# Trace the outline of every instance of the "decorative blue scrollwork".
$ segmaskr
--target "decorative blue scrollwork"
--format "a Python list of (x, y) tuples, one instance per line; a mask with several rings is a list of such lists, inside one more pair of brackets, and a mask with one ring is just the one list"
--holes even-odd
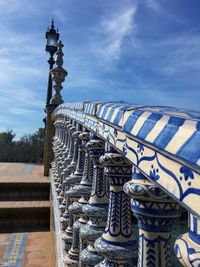
[(137, 153), (140, 153), (142, 156), (144, 152), (144, 145), (139, 143), (138, 144), (137, 149), (138, 147)]
[(158, 174), (159, 170), (158, 168), (155, 169), (153, 165), (151, 166), (152, 170), (151, 170), (149, 175), (150, 177), (153, 181), (157, 181), (160, 177)]
[(180, 179), (182, 182), (184, 176), (184, 180), (187, 181), (188, 181), (188, 185), (191, 186), (191, 181), (189, 181), (194, 179), (194, 175), (192, 171), (192, 170), (185, 166), (182, 166), (180, 169), (180, 173), (184, 175), (179, 177), (181, 178)]
[(181, 235), (176, 242), (174, 248), (175, 254), (177, 258), (184, 266), (189, 267), (199, 267), (200, 265), (200, 249), (196, 247), (196, 248), (190, 246), (195, 246), (189, 239), (187, 234), (183, 234), (185, 235)]

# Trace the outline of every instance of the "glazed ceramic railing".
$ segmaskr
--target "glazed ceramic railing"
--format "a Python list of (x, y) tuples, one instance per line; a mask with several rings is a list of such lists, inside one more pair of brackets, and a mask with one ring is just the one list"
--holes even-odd
[[(80, 103), (66, 103), (59, 106), (53, 113), (55, 132), (53, 147), (55, 157), (52, 166), (51, 174), (53, 186), (55, 185), (60, 214), (55, 220), (61, 224), (63, 242), (66, 253), (64, 260), (65, 266), (118, 266), (163, 267), (171, 266), (171, 260), (170, 241), (172, 226), (180, 215), (180, 205), (187, 209), (189, 219), (188, 232), (178, 237), (174, 245), (176, 257), (183, 266), (200, 266), (200, 124), (200, 113), (191, 111), (165, 107), (149, 107), (115, 103), (82, 102)], [(132, 221), (132, 213), (138, 220), (139, 237), (133, 232)]]

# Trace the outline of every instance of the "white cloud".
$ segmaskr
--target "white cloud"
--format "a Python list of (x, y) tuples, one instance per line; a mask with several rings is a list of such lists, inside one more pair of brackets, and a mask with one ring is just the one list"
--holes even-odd
[[(17, 132), (20, 135), (30, 131), (31, 127), (33, 128), (39, 127), (40, 121), (42, 121), (44, 103), (45, 103), (46, 84), (48, 75), (48, 66), (45, 60), (45, 54), (42, 50), (42, 46), (41, 42), (44, 40), (39, 40), (39, 35), (32, 32), (24, 33), (20, 32), (16, 32), (10, 27), (5, 28), (1, 25), (0, 28), (1, 33), (0, 40), (2, 46), (0, 49), (1, 64), (0, 69), (0, 92), (1, 112), (0, 123), (1, 121), (1, 126), (0, 130), (4, 130), (12, 128), (16, 133), (16, 125), (20, 125), (23, 124), (24, 129)], [(14, 9), (9, 12), (14, 12)], [(28, 130), (25, 130), (26, 126)]]
[(155, 12), (157, 13), (161, 13), (162, 11), (161, 7), (160, 6), (156, 0), (146, 0), (147, 4), (149, 7), (150, 8)]
[(30, 119), (34, 120), (32, 119), (38, 119), (32, 115), (35, 114), (36, 110), (34, 110), (34, 109), (30, 107), (28, 108), (29, 107), (24, 108), (20, 107), (16, 106), (18, 107), (9, 107), (7, 111), (8, 113), (18, 115), (21, 117), (29, 117), (29, 119), (31, 115), (33, 117)]
[(96, 31), (95, 40), (93, 40), (93, 49), (101, 58), (102, 56), (104, 60), (108, 61), (119, 60), (122, 48), (125, 38), (135, 33), (137, 28), (134, 19), (137, 9), (136, 3), (125, 8), (117, 10), (103, 18), (102, 19), (97, 27)]
[[(196, 74), (194, 73), (200, 72), (200, 52), (199, 48), (200, 38), (198, 35), (190, 33), (185, 33), (178, 36), (169, 38), (158, 42), (152, 43), (149, 46), (149, 51), (155, 54), (155, 58), (154, 64), (155, 70), (166, 75), (172, 75), (176, 76), (179, 74), (188, 73), (187, 79), (189, 79), (191, 73)], [(186, 77), (182, 77), (182, 79), (184, 78)], [(156, 52), (159, 51), (159, 53)]]
[(147, 4), (148, 7), (156, 13), (161, 16), (164, 16), (170, 19), (171, 19), (176, 22), (181, 24), (185, 24), (185, 21), (184, 21), (178, 17), (166, 10), (165, 5), (160, 3), (163, 1), (151, 0), (145, 0)]

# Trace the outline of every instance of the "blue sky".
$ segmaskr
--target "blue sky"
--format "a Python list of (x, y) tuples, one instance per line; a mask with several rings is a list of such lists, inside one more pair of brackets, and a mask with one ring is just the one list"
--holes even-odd
[(27, 133), (31, 133), (44, 126), (42, 120), (45, 115), (43, 111), (46, 98), (46, 93), (48, 74), (48, 55), (45, 51), (45, 32), (53, 17), (60, 31), (61, 39), (64, 44), (64, 66), (69, 74), (64, 84), (62, 92), (64, 101), (103, 100), (122, 100), (138, 104), (151, 105), (165, 105), (200, 110), (200, 21), (199, 16), (200, 0), (97, 0), (36, 0), (32, 1), (26, 0), (0, 0), (0, 57), (1, 61), (0, 72), (0, 101), (1, 105), (0, 120), (0, 132), (10, 128), (17, 133), (17, 138)]

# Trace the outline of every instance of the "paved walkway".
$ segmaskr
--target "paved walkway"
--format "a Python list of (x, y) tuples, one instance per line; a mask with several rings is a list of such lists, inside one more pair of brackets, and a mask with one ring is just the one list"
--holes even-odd
[[(30, 232), (22, 233), (24, 232), (14, 233), (0, 233), (0, 267), (56, 267), (55, 261), (54, 242), (53, 233), (49, 231), (39, 232), (36, 230), (38, 232)], [(43, 166), (41, 165), (26, 164), (20, 163), (0, 163), (0, 185), (4, 183), (45, 183), (49, 183), (49, 178), (43, 176)], [(0, 208), (16, 208), (33, 206), (36, 207), (45, 206), (49, 207), (49, 201), (0, 201)]]
[(0, 183), (10, 182), (15, 183), (13, 182), (28, 183), (34, 183), (32, 182), (42, 183), (46, 182), (49, 183), (49, 178), (43, 176), (43, 166), (41, 165), (32, 164), (18, 163), (0, 163)]
[(52, 238), (50, 232), (35, 232), (31, 233), (20, 233), (4, 234), (0, 234), (0, 266), (18, 267), (55, 267), (55, 263), (54, 252), (52, 245)]

